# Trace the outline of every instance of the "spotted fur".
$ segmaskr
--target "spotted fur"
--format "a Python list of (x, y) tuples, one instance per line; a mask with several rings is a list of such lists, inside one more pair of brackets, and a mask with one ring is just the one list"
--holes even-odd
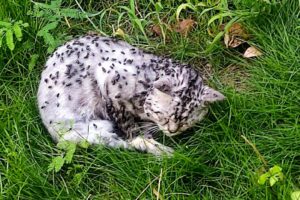
[(157, 142), (152, 138), (152, 133), (157, 131), (159, 127), (166, 135), (171, 136), (178, 134), (190, 127), (196, 122), (201, 120), (207, 112), (208, 103), (224, 99), (223, 95), (205, 85), (199, 73), (188, 65), (177, 62), (170, 59), (143, 52), (143, 51), (115, 38), (101, 37), (94, 35), (88, 35), (70, 41), (57, 49), (49, 58), (42, 73), (38, 94), (38, 103), (41, 119), (55, 141), (66, 140), (77, 142), (85, 140), (93, 144), (102, 144), (113, 147), (133, 148), (159, 155), (163, 153), (172, 153), (172, 149)]

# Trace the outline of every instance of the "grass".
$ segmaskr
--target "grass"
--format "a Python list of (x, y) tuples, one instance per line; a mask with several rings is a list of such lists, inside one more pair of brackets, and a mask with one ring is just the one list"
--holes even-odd
[[(192, 18), (198, 23), (185, 37), (166, 28), (176, 22), (176, 10), (184, 1), (161, 1), (163, 9), (157, 10), (150, 1), (141, 0), (136, 2), (136, 9), (132, 9), (128, 1), (64, 1), (61, 7), (79, 9), (78, 4), (87, 12), (92, 13), (102, 11), (95, 16), (89, 17), (93, 24), (86, 18), (80, 19), (69, 18), (60, 21), (58, 27), (49, 32), (56, 38), (65, 41), (67, 37), (98, 30), (110, 36), (118, 28), (124, 29), (126, 40), (135, 45), (150, 51), (189, 63), (203, 70), (203, 60), (211, 64), (213, 73), (208, 80), (210, 84), (222, 91), (227, 97), (226, 101), (212, 106), (209, 115), (190, 132), (171, 139), (165, 137), (165, 142), (177, 150), (173, 158), (158, 159), (150, 155), (134, 152), (95, 147), (87, 149), (77, 149), (73, 163), (66, 165), (57, 173), (47, 171), (48, 166), (58, 151), (41, 122), (36, 105), (36, 94), (40, 75), (47, 56), (48, 47), (42, 37), (37, 36), (37, 32), (48, 23), (47, 18), (38, 18), (26, 13), (33, 9), (33, 3), (25, 0), (0, 0), (0, 19), (22, 20), (29, 23), (29, 27), (23, 29), (23, 38), (21, 42), (15, 42), (15, 48), (12, 52), (3, 43), (0, 54), (0, 199), (158, 199), (155, 190), (159, 192), (161, 199), (290, 199), (291, 192), (298, 190), (300, 186), (300, 137), (299, 126), (300, 74), (299, 70), (300, 56), (299, 48), (300, 38), (299, 19), (299, 4), (295, 1), (246, 1), (236, 0), (220, 1), (221, 10), (216, 8), (201, 15), (204, 8), (200, 7), (195, 10), (188, 9), (181, 11), (179, 18)], [(210, 45), (214, 38), (208, 34), (207, 29), (211, 29), (216, 36), (218, 23), (228, 22), (237, 15), (231, 17), (223, 17), (207, 26), (208, 21), (217, 14), (230, 12), (235, 13), (247, 13), (247, 17), (238, 17), (251, 34), (250, 42), (263, 50), (263, 56), (253, 59), (243, 59), (238, 51), (225, 48), (221, 41), (216, 41), (214, 45)], [(257, 182), (262, 166), (266, 169), (278, 165), (283, 168), (284, 180), (277, 183), (272, 187), (267, 184), (260, 186)], [(153, 36), (150, 26), (160, 21), (166, 33), (166, 38)], [(240, 136), (244, 135), (254, 145), (267, 162), (265, 166), (252, 147)], [(27, 67), (33, 54), (39, 55), (36, 65)], [(241, 89), (230, 77), (236, 79), (237, 73), (243, 84)]]

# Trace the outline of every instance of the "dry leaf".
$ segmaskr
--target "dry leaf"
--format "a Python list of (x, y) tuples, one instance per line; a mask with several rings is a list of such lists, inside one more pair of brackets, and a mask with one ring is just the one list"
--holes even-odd
[(155, 35), (160, 36), (162, 33), (161, 27), (157, 24), (155, 26), (154, 24), (151, 28), (151, 30)]
[[(228, 33), (225, 33), (224, 38), (224, 42), (227, 48), (229, 47), (233, 48), (237, 47), (245, 42), (249, 37), (248, 35), (242, 26), (238, 23), (235, 23), (229, 28)], [(219, 27), (222, 28), (222, 26)], [(223, 28), (224, 30), (224, 25)]]
[(100, 35), (100, 33), (95, 31), (88, 31), (87, 34), (90, 35)]
[(238, 38), (233, 38), (233, 39), (229, 41), (228, 46), (233, 48), (237, 47), (245, 42), (245, 41)]
[(251, 46), (248, 48), (247, 49), (243, 55), (243, 57), (248, 58), (260, 56), (262, 55), (261, 51), (260, 51), (256, 48), (252, 46)]
[(187, 34), (193, 27), (196, 23), (194, 20), (190, 19), (185, 19), (181, 21), (176, 24), (175, 31), (180, 33), (184, 35), (185, 37)]
[(241, 25), (242, 24), (236, 23), (235, 23), (230, 27), (229, 32), (230, 35), (239, 37), (244, 39), (248, 39), (249, 36), (248, 35), (244, 29)]
[(224, 38), (224, 43), (227, 49), (229, 47), (230, 37), (228, 33), (225, 33)]
[(125, 32), (120, 28), (118, 28), (114, 33), (115, 36), (119, 36), (123, 38), (124, 38), (125, 34)]
[(154, 188), (153, 189), (153, 194), (158, 198), (156, 199), (163, 200), (163, 198), (161, 194)]

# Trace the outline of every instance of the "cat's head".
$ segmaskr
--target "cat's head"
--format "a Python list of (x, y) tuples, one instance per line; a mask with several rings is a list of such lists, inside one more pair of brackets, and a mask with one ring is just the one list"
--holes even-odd
[(223, 100), (225, 97), (219, 92), (203, 84), (202, 78), (193, 70), (190, 70), (182, 74), (164, 77), (154, 82), (153, 86), (146, 99), (144, 106), (145, 113), (150, 120), (156, 123), (161, 130), (168, 136), (172, 136), (177, 135), (189, 128), (202, 119), (207, 113), (209, 104), (214, 102)]

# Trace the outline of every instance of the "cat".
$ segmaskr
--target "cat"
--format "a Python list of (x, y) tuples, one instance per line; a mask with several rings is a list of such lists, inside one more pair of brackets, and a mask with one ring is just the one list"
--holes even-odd
[(37, 96), (40, 115), (43, 123), (52, 137), (57, 142), (66, 140), (77, 143), (85, 141), (95, 145), (99, 144), (111, 147), (139, 150), (159, 156), (164, 154), (171, 155), (174, 150), (154, 140), (153, 134), (160, 131), (169, 136), (178, 135), (198, 122), (206, 115), (210, 103), (223, 100), (224, 95), (204, 84), (201, 74), (188, 65), (180, 63), (171, 59), (154, 55), (132, 46), (124, 41), (109, 37), (101, 37), (97, 35), (86, 35), (74, 39), (59, 47), (48, 59), (42, 73)]

